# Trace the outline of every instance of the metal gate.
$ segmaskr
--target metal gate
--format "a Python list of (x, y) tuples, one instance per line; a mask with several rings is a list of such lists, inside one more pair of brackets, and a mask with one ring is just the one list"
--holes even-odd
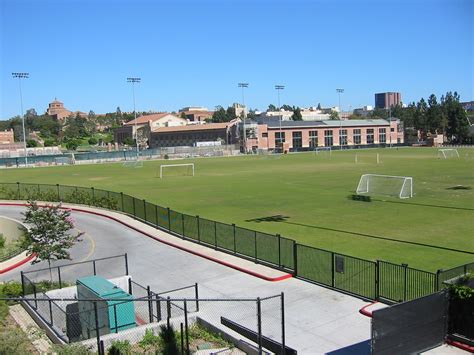
[(373, 312), (372, 325), (372, 338), (371, 342), (372, 354), (380, 355), (385, 354), (389, 355), (396, 354), (409, 354), (416, 353), (433, 348), (442, 344), (445, 340), (447, 324), (448, 304), (448, 294), (445, 290), (431, 295), (378, 310)]

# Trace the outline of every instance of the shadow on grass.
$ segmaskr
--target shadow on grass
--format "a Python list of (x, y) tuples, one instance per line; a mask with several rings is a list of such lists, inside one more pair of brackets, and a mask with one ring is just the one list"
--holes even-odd
[[(474, 208), (462, 207), (447, 206), (439, 205), (426, 204), (411, 202), (403, 201), (393, 201), (377, 199), (372, 199), (372, 201), (382, 202), (386, 203), (403, 204), (418, 206), (427, 207), (440, 208), (444, 209), (463, 210), (470, 211), (474, 211)], [(451, 189), (455, 189), (453, 188), (448, 188)]]
[(381, 240), (398, 243), (414, 245), (437, 249), (460, 253), (474, 255), (474, 251), (468, 251), (457, 249), (445, 247), (410, 241), (396, 239), (380, 236), (338, 229), (307, 224), (288, 221), (289, 216), (277, 215), (269, 216), (246, 220), (246, 222), (254, 222), (258, 223), (265, 222), (274, 222), (283, 223), (310, 228), (335, 232), (357, 236)]

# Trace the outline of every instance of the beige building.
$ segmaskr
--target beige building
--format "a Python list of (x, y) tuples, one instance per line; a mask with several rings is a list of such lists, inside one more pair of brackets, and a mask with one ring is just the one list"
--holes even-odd
[(56, 117), (57, 120), (62, 121), (72, 114), (73, 115), (79, 114), (79, 115), (83, 117), (87, 117), (87, 114), (83, 112), (79, 111), (77, 111), (73, 112), (64, 107), (64, 103), (59, 101), (56, 97), (51, 103), (49, 103), (46, 113), (51, 116)]

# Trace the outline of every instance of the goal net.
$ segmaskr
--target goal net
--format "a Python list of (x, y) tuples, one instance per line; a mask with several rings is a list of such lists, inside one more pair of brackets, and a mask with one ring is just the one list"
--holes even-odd
[(174, 164), (160, 165), (159, 177), (162, 178), (168, 176), (194, 176), (195, 172), (194, 163), (188, 163), (186, 164)]
[(314, 150), (315, 155), (320, 156), (324, 156), (331, 157), (332, 150), (331, 147), (315, 147)]
[(125, 161), (124, 161), (122, 166), (124, 167), (133, 168), (139, 168), (143, 167), (143, 161), (139, 160), (127, 160)]
[(401, 199), (404, 199), (413, 197), (413, 179), (412, 177), (369, 174), (365, 174), (361, 176), (356, 193), (358, 194), (381, 195), (397, 197)]
[(455, 158), (459, 158), (459, 154), (457, 150), (458, 149), (439, 149), (438, 152), (438, 158), (445, 159)]
[(74, 164), (74, 161), (72, 157), (65, 156), (67, 157), (58, 157), (54, 158), (55, 165), (69, 165)]

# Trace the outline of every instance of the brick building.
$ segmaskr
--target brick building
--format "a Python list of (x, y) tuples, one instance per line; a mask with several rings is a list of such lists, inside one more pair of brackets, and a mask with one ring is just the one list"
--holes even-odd
[(390, 108), (394, 106), (402, 104), (401, 103), (401, 94), (397, 92), (386, 92), (384, 93), (376, 93), (375, 96), (375, 108), (389, 109)]
[(48, 108), (46, 112), (47, 114), (56, 118), (57, 120), (62, 121), (71, 115), (75, 115), (79, 114), (82, 117), (87, 117), (87, 114), (83, 112), (79, 111), (77, 111), (73, 112), (64, 107), (64, 103), (61, 102), (55, 98), (52, 102), (48, 104)]

